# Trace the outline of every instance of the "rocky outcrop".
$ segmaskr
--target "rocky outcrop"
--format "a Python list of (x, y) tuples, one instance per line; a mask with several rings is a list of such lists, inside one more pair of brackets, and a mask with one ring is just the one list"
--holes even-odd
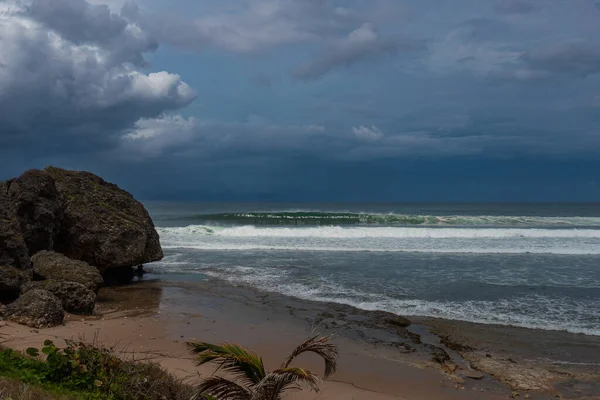
[(48, 173), (38, 170), (31, 170), (26, 172), (19, 177), (11, 181), (8, 193), (21, 227), (21, 231), (29, 254), (32, 255), (42, 250), (50, 250), (54, 247), (61, 225), (63, 217), (63, 211), (59, 202), (54, 180)]
[(4, 318), (19, 324), (25, 325), (36, 328), (52, 327), (61, 324), (64, 318), (64, 313), (61, 302), (58, 298), (48, 291), (42, 290), (30, 290), (12, 303), (5, 307), (4, 314)]
[(97, 268), (91, 266), (85, 262), (71, 259), (61, 254), (51, 251), (41, 251), (31, 258), (33, 265), (33, 274), (35, 280), (49, 280), (75, 282), (81, 284), (93, 292), (97, 292), (103, 283), (103, 279)]
[(53, 167), (49, 167), (44, 170), (54, 179), (64, 213), (61, 230), (54, 250), (74, 259), (85, 261), (103, 270), (107, 268), (133, 266), (161, 259), (163, 255), (157, 232), (149, 215), (141, 203), (135, 200), (131, 194), (93, 174), (86, 172), (69, 171)]
[[(16, 178), (0, 183), (0, 303), (9, 304), (4, 308), (12, 320), (35, 327), (51, 326), (62, 321), (63, 309), (76, 313), (92, 313), (97, 292), (104, 282), (102, 273), (114, 284), (132, 280), (134, 266), (162, 259), (163, 255), (158, 236), (147, 210), (127, 192), (91, 173), (49, 167), (44, 170), (30, 170)], [(49, 302), (47, 306), (41, 305), (45, 301)]]
[(28, 252), (18, 219), (15, 212), (15, 208), (10, 199), (8, 194), (10, 185), (5, 182), (0, 182), (0, 265), (10, 265), (20, 269), (26, 269), (30, 267), (30, 261)]
[(32, 290), (45, 290), (53, 294), (61, 301), (64, 310), (77, 314), (91, 314), (94, 309), (96, 298), (96, 294), (85, 286), (79, 283), (66, 281), (46, 280), (44, 281), (36, 281), (25, 284), (22, 288), (22, 292), (26, 293)]

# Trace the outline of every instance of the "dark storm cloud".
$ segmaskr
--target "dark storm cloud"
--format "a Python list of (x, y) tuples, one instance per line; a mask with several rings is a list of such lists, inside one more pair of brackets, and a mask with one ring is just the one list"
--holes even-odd
[(0, 142), (7, 146), (51, 147), (60, 146), (63, 151), (88, 149), (89, 151), (116, 144), (115, 139), (139, 119), (159, 116), (164, 112), (178, 109), (187, 105), (195, 98), (195, 92), (176, 75), (164, 71), (147, 74), (138, 69), (143, 59), (141, 53), (155, 49), (155, 42), (143, 32), (119, 16), (109, 12), (106, 6), (89, 4), (82, 0), (56, 1), (36, 0), (27, 6), (14, 2), (5, 2), (0, 13), (0, 54), (4, 60), (0, 75)]
[(600, 44), (578, 43), (567, 43), (543, 48), (539, 48), (528, 52), (523, 55), (522, 59), (532, 70), (545, 71), (558, 74), (568, 74), (583, 77), (600, 72)]

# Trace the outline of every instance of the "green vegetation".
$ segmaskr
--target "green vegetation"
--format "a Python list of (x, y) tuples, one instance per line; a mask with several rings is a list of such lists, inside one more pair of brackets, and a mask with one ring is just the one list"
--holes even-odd
[(0, 399), (3, 400), (76, 400), (81, 398), (73, 395), (61, 394), (55, 391), (50, 391), (31, 384), (24, 383), (20, 380), (0, 377)]
[(315, 353), (325, 361), (325, 378), (336, 372), (337, 346), (329, 343), (331, 336), (323, 337), (318, 335), (308, 339), (294, 350), (283, 362), (279, 368), (271, 372), (266, 371), (261, 357), (255, 353), (239, 345), (230, 343), (217, 345), (201, 342), (194, 342), (188, 343), (192, 353), (197, 355), (197, 365), (213, 362), (218, 365), (217, 371), (222, 370), (230, 375), (234, 380), (214, 375), (203, 380), (198, 388), (198, 393), (203, 399), (254, 400), (280, 400), (286, 391), (300, 389), (302, 385), (307, 386), (315, 392), (319, 390), (321, 379), (311, 371), (290, 365), (299, 354), (308, 353)]
[[(108, 349), (95, 347), (84, 343), (68, 341), (65, 348), (59, 348), (51, 341), (47, 340), (40, 351), (47, 357), (45, 361), (41, 359), (39, 350), (35, 348), (28, 348), (25, 354), (9, 349), (0, 349), (0, 376), (8, 379), (3, 382), (11, 383), (13, 393), (3, 393), (0, 386), (0, 399), (10, 398), (14, 400), (19, 399), (80, 399), (93, 400), (97, 399), (126, 400), (142, 399), (155, 400), (167, 399), (180, 400), (189, 400), (193, 393), (193, 389), (185, 385), (153, 363), (132, 362), (120, 360)], [(47, 396), (29, 396), (17, 391), (19, 382), (31, 392), (42, 390)]]

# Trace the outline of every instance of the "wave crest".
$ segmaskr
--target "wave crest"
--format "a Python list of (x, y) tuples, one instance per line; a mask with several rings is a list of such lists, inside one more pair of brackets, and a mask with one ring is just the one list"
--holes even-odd
[(290, 228), (276, 228), (249, 226), (242, 226), (226, 228), (222, 227), (218, 228), (200, 225), (193, 225), (185, 227), (157, 228), (160, 235), (190, 235), (232, 237), (247, 237), (314, 238), (336, 238), (340, 239), (365, 238), (418, 238), (433, 239), (456, 238), (472, 239), (485, 238), (489, 239), (524, 238), (600, 238), (600, 229), (548, 229), (532, 228), (528, 229), (518, 228), (427, 228), (421, 227), (417, 228), (405, 227), (341, 227), (337, 226)]
[(600, 226), (600, 217), (547, 217), (525, 216), (448, 216), (370, 213), (320, 212), (312, 212), (299, 211), (295, 212), (248, 212), (204, 214), (183, 217), (182, 220), (207, 224), (228, 225), (285, 226), (340, 226), (355, 225), (408, 226), (412, 225), (439, 226), (447, 225), (456, 226), (468, 226), (472, 225), (479, 226)]

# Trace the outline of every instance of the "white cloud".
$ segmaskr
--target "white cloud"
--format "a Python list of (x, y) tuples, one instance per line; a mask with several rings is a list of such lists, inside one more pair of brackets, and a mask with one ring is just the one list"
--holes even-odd
[(119, 151), (123, 151), (140, 159), (158, 156), (167, 150), (183, 146), (191, 141), (196, 133), (199, 129), (200, 125), (199, 121), (195, 118), (191, 117), (186, 119), (180, 115), (164, 115), (157, 118), (147, 119), (141, 119), (136, 122), (134, 127), (126, 132), (122, 138), (122, 142)]
[(384, 137), (384, 134), (374, 124), (370, 127), (366, 127), (362, 125), (361, 126), (352, 128), (352, 131), (357, 138), (367, 140), (378, 140)]
[(17, 1), (6, 1), (0, 4), (0, 116), (4, 132), (25, 138), (38, 135), (70, 137), (65, 147), (88, 136), (89, 146), (97, 146), (101, 140), (111, 141), (124, 130), (131, 128), (139, 118), (153, 118), (167, 111), (176, 110), (189, 104), (196, 96), (195, 91), (182, 81), (180, 76), (164, 71), (147, 74), (142, 69), (145, 64), (142, 53), (156, 49), (156, 42), (142, 30), (119, 15), (110, 12), (106, 6), (89, 4), (83, 0), (34, 0), (25, 2)]
[(316, 41), (323, 37), (347, 30), (356, 21), (357, 15), (349, 9), (333, 6), (332, 1), (266, 0), (249, 0), (238, 6), (234, 13), (224, 5), (222, 9), (197, 18), (184, 17), (172, 14), (158, 13), (129, 4), (126, 8), (126, 15), (157, 36), (160, 40), (173, 45), (195, 50), (202, 49), (208, 46), (213, 46), (240, 53), (253, 53), (270, 49), (277, 46), (308, 41)]

